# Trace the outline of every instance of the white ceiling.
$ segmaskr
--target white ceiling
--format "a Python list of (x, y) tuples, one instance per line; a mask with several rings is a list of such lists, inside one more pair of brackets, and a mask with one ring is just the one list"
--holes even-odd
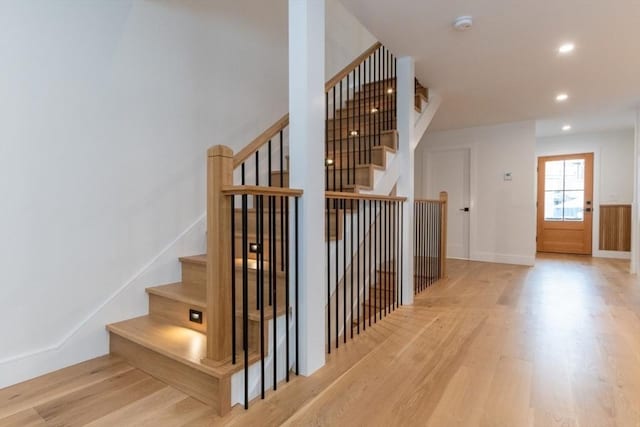
[[(573, 117), (598, 117), (600, 112), (625, 114), (640, 104), (640, 0), (341, 0), (344, 4), (371, 32), (398, 56), (410, 55), (416, 58), (416, 73), (419, 81), (443, 95), (443, 102), (432, 126), (438, 130), (525, 120), (555, 120), (559, 123)], [(474, 27), (466, 32), (457, 32), (452, 27), (453, 20), (459, 15), (473, 15)], [(562, 57), (557, 54), (557, 47), (566, 40), (576, 43), (574, 54)], [(570, 100), (559, 105), (554, 99), (557, 92), (568, 92)]]

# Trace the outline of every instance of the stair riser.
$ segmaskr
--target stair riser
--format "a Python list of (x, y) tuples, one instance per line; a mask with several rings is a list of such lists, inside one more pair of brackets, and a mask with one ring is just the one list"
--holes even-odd
[(200, 286), (205, 287), (206, 285), (206, 268), (197, 264), (190, 263), (186, 262), (181, 262), (182, 280), (183, 284)]
[(373, 179), (373, 171), (369, 168), (358, 168), (349, 170), (345, 169), (339, 169), (334, 172), (333, 167), (327, 170), (330, 187), (337, 188), (341, 185), (354, 184), (366, 186), (371, 186)]
[(358, 138), (345, 138), (341, 140), (334, 141), (330, 139), (325, 143), (330, 157), (334, 154), (334, 148), (336, 153), (342, 151), (351, 151), (355, 150), (359, 147), (362, 149), (370, 147), (385, 146), (394, 150), (396, 149), (397, 137), (397, 132), (394, 131), (372, 136), (361, 136)]
[(360, 98), (350, 99), (344, 102), (344, 107), (348, 109), (351, 108), (356, 109), (361, 108), (365, 110), (365, 111), (369, 111), (373, 108), (393, 109), (395, 102), (395, 94), (381, 94), (370, 94)]
[(219, 415), (223, 415), (229, 412), (231, 408), (231, 390), (230, 377), (219, 379), (179, 362), (124, 338), (114, 333), (110, 333), (110, 352), (123, 358), (137, 368), (185, 393), (190, 396), (216, 409)]
[(354, 159), (357, 166), (362, 165), (373, 165), (385, 168), (386, 166), (386, 154), (385, 150), (375, 149), (369, 153), (363, 150), (358, 153), (358, 151), (346, 153), (348, 152), (337, 153), (333, 163), (336, 168), (345, 168), (348, 166), (353, 167)]
[(396, 78), (392, 77), (391, 78), (383, 79), (379, 79), (375, 81), (368, 82), (362, 85), (363, 90), (380, 88), (381, 87), (385, 89), (390, 87), (395, 88), (397, 84), (396, 80), (398, 80)]
[[(359, 119), (358, 118), (379, 120), (379, 118), (385, 115), (389, 111), (394, 112), (396, 108), (392, 105), (377, 105), (366, 107), (368, 106), (364, 105), (349, 105), (335, 111), (335, 118), (338, 119), (342, 118), (344, 122), (348, 118), (350, 121)], [(378, 112), (371, 112), (373, 107), (377, 108)], [(333, 113), (331, 110), (329, 114)]]
[[(205, 307), (195, 305), (191, 305), (180, 301), (176, 301), (159, 295), (149, 294), (149, 312), (151, 315), (167, 321), (173, 324), (195, 330), (199, 332), (205, 333), (207, 321), (206, 316), (206, 311)], [(189, 321), (189, 309), (194, 309), (202, 312), (203, 320), (201, 324)]]
[[(260, 217), (257, 214), (255, 210), (247, 211), (247, 224), (250, 241), (254, 241), (256, 237), (252, 237), (255, 233), (257, 229), (257, 223)], [(286, 219), (285, 215), (281, 225), (280, 212), (278, 209), (275, 213), (276, 217), (275, 225), (276, 235), (279, 239), (283, 225), (286, 228)], [(265, 240), (268, 236), (269, 224), (269, 214), (266, 200), (263, 215), (263, 224), (265, 231)], [(235, 215), (236, 234), (242, 233), (241, 231), (243, 216), (241, 210), (236, 210)], [(237, 246), (237, 254), (241, 255), (241, 246)]]
[[(342, 138), (357, 142), (361, 139), (368, 136), (375, 136), (380, 134), (383, 132), (396, 129), (396, 125), (395, 120), (391, 121), (383, 122), (377, 129), (364, 127), (359, 129), (354, 124), (347, 128), (346, 125), (342, 129), (336, 128), (337, 129), (329, 128), (326, 133), (328, 141), (330, 140)], [(358, 135), (350, 135), (353, 130), (358, 130)]]
[(355, 117), (331, 119), (327, 120), (327, 128), (330, 132), (334, 129), (352, 129), (375, 130), (382, 127), (383, 124), (392, 121), (396, 122), (394, 117), (384, 114), (380, 115), (376, 114), (362, 117), (358, 116)]

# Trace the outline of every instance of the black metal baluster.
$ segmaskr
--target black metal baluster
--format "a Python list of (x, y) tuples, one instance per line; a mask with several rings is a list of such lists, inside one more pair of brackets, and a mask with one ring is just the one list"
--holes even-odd
[[(372, 251), (373, 253), (372, 241), (373, 227), (371, 209), (371, 199), (365, 201), (365, 223), (367, 227), (368, 240), (368, 244), (369, 248), (368, 255), (367, 271), (366, 273), (368, 280), (368, 294), (364, 292), (365, 296), (367, 296), (368, 306), (368, 313), (369, 326), (371, 326), (371, 310), (372, 286), (373, 276), (371, 272), (372, 266)], [(367, 222), (366, 217), (366, 205), (368, 204), (369, 219)], [(366, 331), (366, 320), (367, 314), (364, 313), (364, 328)], [(363, 307), (363, 313), (365, 310)]]
[(404, 202), (401, 202), (400, 205), (400, 242), (401, 240), (400, 247), (400, 284), (401, 282), (400, 304), (403, 305), (403, 295), (402, 291), (403, 277), (403, 261), (404, 253), (403, 249), (404, 231), (404, 223), (403, 219), (404, 215)]
[(384, 236), (385, 244), (384, 243), (385, 252), (384, 256), (385, 262), (385, 281), (384, 304), (384, 311), (385, 317), (388, 313), (388, 305), (389, 295), (390, 281), (389, 272), (390, 268), (389, 251), (389, 223), (388, 200), (384, 200), (384, 214), (385, 218), (384, 225)]
[[(327, 257), (327, 345), (328, 353), (331, 354), (331, 291), (331, 258), (330, 254), (331, 242), (331, 233), (330, 210), (330, 199), (326, 199), (326, 225), (327, 235), (326, 239)], [(336, 236), (337, 234), (337, 225), (336, 227)]]
[[(352, 143), (352, 139), (350, 124), (351, 114), (347, 114), (346, 121), (346, 151), (347, 161), (346, 178), (347, 184), (351, 184), (350, 165), (351, 167), (350, 150), (350, 146)], [(345, 105), (349, 108), (353, 107), (349, 104), (350, 92), (349, 82), (350, 73), (348, 73), (346, 77), (346, 86), (347, 90), (346, 97), (346, 101)], [(341, 168), (340, 175), (344, 181), (344, 175), (345, 171), (343, 166), (341, 162)]]
[(379, 251), (378, 236), (378, 228), (379, 224), (378, 219), (378, 215), (377, 200), (373, 200), (374, 212), (374, 221), (373, 225), (374, 231), (374, 251), (373, 276), (375, 281), (374, 283), (373, 290), (374, 298), (373, 296), (374, 304), (374, 323), (378, 322), (377, 321), (377, 305), (378, 307), (377, 296), (379, 283), (378, 282), (378, 255)]
[(286, 252), (285, 271), (285, 282), (286, 286), (285, 291), (285, 306), (286, 310), (285, 314), (286, 342), (286, 348), (285, 352), (286, 360), (286, 366), (285, 370), (286, 374), (286, 381), (289, 382), (290, 372), (290, 330), (289, 326), (290, 306), (290, 274), (289, 270), (290, 266), (290, 255), (289, 210), (289, 200), (288, 196), (285, 200), (285, 221), (286, 227), (284, 244), (286, 245), (285, 254)]
[(394, 230), (395, 219), (394, 208), (394, 201), (390, 200), (388, 204), (389, 206), (389, 212), (390, 216), (389, 221), (389, 235), (390, 267), (391, 273), (390, 277), (389, 310), (392, 311), (395, 309), (395, 295), (396, 297), (395, 286), (396, 282), (395, 275), (395, 259), (394, 246), (395, 242), (393, 229)]
[(257, 199), (259, 218), (258, 224), (259, 248), (259, 258), (257, 275), (256, 280), (259, 289), (258, 300), (260, 315), (260, 345), (261, 363), (260, 367), (261, 371), (261, 398), (265, 399), (265, 349), (264, 324), (265, 320), (264, 315), (264, 208), (263, 204), (264, 200), (264, 196), (258, 196)]
[[(329, 139), (329, 93), (325, 91), (325, 191), (329, 191)], [(333, 160), (335, 163), (335, 158)], [(335, 113), (334, 116), (335, 119)]]
[(299, 232), (298, 209), (298, 202), (299, 198), (295, 196), (295, 209), (294, 213), (295, 229), (294, 255), (295, 265), (295, 318), (296, 332), (295, 347), (296, 369), (296, 375), (300, 375), (299, 364), (299, 336), (300, 338), (299, 329), (299, 254)]
[[(360, 288), (361, 280), (360, 259), (361, 259), (360, 252), (360, 221), (361, 211), (360, 207), (361, 203), (360, 200), (356, 200), (357, 222), (357, 239), (356, 243), (357, 261), (357, 304), (356, 306), (358, 323), (357, 324), (357, 333), (359, 336), (360, 332)], [(363, 250), (363, 254), (365, 254), (365, 249), (363, 244), (362, 246)], [(353, 306), (353, 299), (352, 304)]]
[[(341, 113), (340, 118), (339, 132), (340, 138), (339, 153), (341, 157), (339, 179), (340, 177), (340, 190), (342, 193), (343, 189), (344, 175), (343, 171), (344, 167), (342, 163), (343, 149), (343, 136), (344, 132), (343, 125), (343, 118)], [(339, 84), (339, 102), (342, 109), (343, 103), (343, 80), (341, 80)], [(349, 107), (347, 103), (347, 112)], [(348, 121), (348, 114), (347, 119)], [(347, 140), (348, 143), (348, 137)]]
[(359, 108), (358, 127), (359, 131), (358, 140), (358, 164), (362, 164), (362, 146), (363, 130), (364, 128), (362, 120), (363, 120), (363, 110), (365, 107), (365, 100), (362, 99), (363, 88), (362, 85), (362, 68), (363, 64), (362, 63), (358, 65), (358, 104)]
[[(271, 196), (270, 200), (273, 207), (273, 212), (270, 216), (272, 223), (273, 234), (272, 251), (270, 254), (270, 268), (274, 278), (272, 291), (273, 293), (272, 304), (273, 312), (273, 391), (277, 390), (277, 355), (278, 351), (277, 340), (277, 272), (278, 265), (277, 260), (277, 248), (276, 241), (277, 235), (276, 224), (277, 206), (276, 201), (277, 201), (275, 196)], [(280, 242), (281, 247), (284, 242)]]
[(382, 102), (382, 97), (383, 83), (381, 77), (381, 68), (382, 48), (379, 48), (376, 53), (377, 58), (377, 69), (376, 92), (375, 97), (380, 106), (381, 111), (378, 116), (377, 125), (377, 130), (378, 146), (381, 145), (382, 118), (383, 117), (384, 105)]
[[(353, 340), (353, 313), (354, 291), (353, 287), (354, 283), (354, 262), (353, 258), (354, 254), (354, 250), (353, 246), (354, 242), (354, 221), (353, 198), (350, 201), (350, 220), (351, 224), (350, 235), (350, 274), (351, 278), (350, 285), (350, 293), (349, 310), (351, 318), (350, 325), (350, 336)], [(345, 338), (346, 336), (346, 322), (345, 324)], [(345, 317), (345, 323), (346, 321), (346, 315)]]
[[(375, 119), (375, 114), (372, 109), (375, 108), (375, 102), (370, 108), (370, 118), (368, 126), (367, 149), (369, 157), (368, 161), (372, 164), (372, 142), (373, 134), (372, 130)], [(368, 59), (368, 65), (367, 82), (368, 84), (365, 96), (367, 100), (367, 104), (371, 102), (372, 85), (372, 71), (373, 53)]]
[[(268, 154), (267, 175), (267, 179), (268, 187), (270, 187), (273, 185), (272, 182), (272, 141), (273, 140), (269, 139), (267, 148)], [(260, 170), (256, 170), (256, 175), (258, 175)], [(256, 152), (257, 156), (258, 152)]]
[[(335, 320), (336, 344), (336, 348), (340, 347), (339, 346), (339, 242), (336, 237), (336, 250), (335, 263), (336, 267), (335, 276), (335, 295), (336, 299), (335, 306)], [(336, 232), (339, 228), (338, 226), (339, 222), (339, 204), (336, 207)], [(342, 225), (342, 239), (345, 239), (344, 232), (344, 222)]]
[(242, 252), (243, 296), (243, 341), (244, 363), (244, 399), (245, 409), (249, 409), (249, 391), (248, 378), (249, 374), (248, 351), (248, 264), (247, 266), (248, 260), (248, 214), (247, 210), (248, 208), (247, 195), (242, 195)]
[(259, 150), (255, 152), (255, 185), (258, 186), (259, 186), (259, 174), (260, 170), (259, 165)]
[[(281, 266), (281, 270), (284, 270), (285, 266), (285, 256), (284, 233), (284, 217), (283, 212), (285, 201), (285, 197), (280, 197), (280, 228), (281, 246), (280, 244), (281, 252), (280, 260)], [(280, 183), (280, 187), (284, 188), (285, 184), (283, 178), (284, 159), (283, 146), (283, 136), (281, 130), (280, 135)]]
[[(336, 157), (336, 145), (337, 141), (336, 136), (336, 123), (337, 119), (336, 114), (336, 90), (335, 85), (331, 90), (333, 93), (333, 118), (332, 122), (333, 126), (333, 139), (332, 143), (333, 149), (333, 186), (332, 190), (335, 191), (339, 187), (336, 187), (336, 171), (338, 160)], [(344, 111), (341, 104), (340, 109), (340, 119), (342, 124), (342, 116), (344, 113)], [(340, 154), (340, 165), (342, 165), (342, 154)]]
[(244, 161), (241, 165), (241, 184), (244, 185), (245, 185), (245, 165)]
[[(344, 343), (346, 343), (347, 337), (347, 323), (346, 319), (347, 295), (347, 237), (346, 232), (343, 232), (342, 240), (343, 242), (343, 303), (343, 335)], [(343, 230), (347, 231), (346, 230), (347, 223), (346, 216), (346, 199), (342, 199), (343, 207)]]
[(394, 92), (393, 107), (393, 111), (395, 123), (394, 128), (397, 129), (397, 75), (397, 58), (393, 58), (393, 66), (394, 66), (393, 70)]
[(232, 307), (231, 312), (232, 320), (232, 364), (236, 365), (236, 348), (237, 344), (236, 329), (236, 277), (235, 254), (235, 238), (236, 240), (235, 231), (235, 196), (231, 196), (230, 204), (231, 208), (231, 225), (230, 229), (231, 235), (231, 289), (232, 296), (231, 297)]

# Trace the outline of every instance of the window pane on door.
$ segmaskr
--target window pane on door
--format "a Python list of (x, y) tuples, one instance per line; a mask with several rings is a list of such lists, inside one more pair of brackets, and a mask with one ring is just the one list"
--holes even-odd
[(564, 186), (564, 191), (580, 190), (584, 190), (584, 185), (585, 159), (576, 159), (574, 160), (569, 160), (565, 161)]
[(584, 217), (584, 191), (565, 191), (564, 204), (564, 221), (583, 221)]
[(564, 192), (560, 190), (561, 191), (545, 191), (545, 197), (544, 212), (545, 220), (556, 221), (562, 221), (564, 216), (563, 215), (564, 200), (563, 197)]
[(545, 191), (556, 190), (564, 190), (564, 161), (547, 161), (545, 164)]

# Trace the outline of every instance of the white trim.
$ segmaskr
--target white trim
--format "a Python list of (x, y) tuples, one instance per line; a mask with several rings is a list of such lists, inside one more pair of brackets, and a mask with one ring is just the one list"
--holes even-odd
[(631, 260), (631, 252), (621, 251), (598, 250), (593, 252), (593, 257), (600, 258), (620, 259)]
[(509, 264), (530, 266), (534, 266), (535, 262), (535, 256), (525, 255), (501, 254), (497, 253), (483, 252), (473, 252), (471, 255), (471, 260), (484, 262), (505, 264)]
[(203, 224), (206, 217), (206, 213), (204, 213), (167, 245), (163, 249), (106, 299), (95, 308), (81, 321), (61, 338), (57, 343), (21, 354), (10, 356), (0, 360), (0, 365), (6, 364), (35, 356), (39, 354), (60, 350), (73, 336), (105, 307), (152, 267), (155, 263), (177, 243), (197, 226)]

